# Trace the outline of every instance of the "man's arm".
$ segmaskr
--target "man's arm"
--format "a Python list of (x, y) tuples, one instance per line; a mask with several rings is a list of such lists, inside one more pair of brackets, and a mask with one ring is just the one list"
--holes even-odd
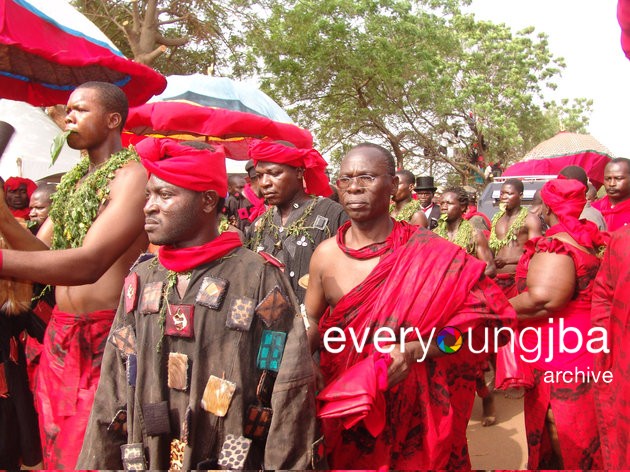
[(12, 276), (51, 285), (83, 285), (96, 282), (144, 231), (144, 220), (143, 209), (145, 202), (146, 171), (139, 163), (133, 162), (118, 170), (115, 177), (110, 183), (110, 199), (88, 231), (81, 248), (53, 251), (28, 252), (11, 250), (2, 251), (1, 275)]
[(542, 232), (541, 223), (540, 219), (535, 215), (529, 212), (526, 218), (525, 223), (528, 233), (528, 239), (530, 240), (536, 237), (542, 236)]
[(474, 235), (474, 239), (476, 246), (476, 257), (480, 260), (486, 262), (485, 275), (492, 278), (496, 276), (496, 268), (493, 255), (490, 249), (486, 238), (482, 232), (476, 229)]
[(517, 313), (519, 320), (528, 320), (547, 317), (554, 311), (564, 307), (574, 294), (576, 277), (575, 268), (573, 261), (570, 256), (548, 253), (537, 253), (532, 258), (529, 264), (527, 276), (527, 291), (522, 293), (515, 297), (510, 299), (510, 302)]
[(327, 258), (321, 254), (325, 253), (326, 241), (323, 241), (315, 250), (310, 260), (309, 273), (309, 281), (307, 290), (305, 296), (304, 303), (309, 324), (309, 328), (307, 333), (309, 344), (310, 352), (314, 353), (318, 350), (320, 341), (318, 327), (319, 321), (328, 306), (325, 296), (322, 280), (323, 269), (325, 268), (324, 260)]

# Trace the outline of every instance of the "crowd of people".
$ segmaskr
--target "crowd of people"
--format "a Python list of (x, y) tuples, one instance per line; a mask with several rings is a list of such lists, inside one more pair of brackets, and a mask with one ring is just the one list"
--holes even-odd
[[(487, 369), (505, 378), (505, 358), (511, 350), (523, 381), (529, 469), (630, 468), (626, 389), (628, 365), (624, 344), (630, 301), (628, 286), (630, 201), (630, 160), (612, 159), (603, 175), (606, 197), (587, 205), (589, 183), (583, 170), (572, 165), (542, 187), (539, 202), (531, 211), (523, 206), (523, 182), (510, 178), (501, 186), (500, 207), (491, 221), (476, 209), (474, 195), (460, 187), (446, 188), (436, 200), (434, 179), (397, 168), (390, 150), (372, 143), (357, 144), (344, 155), (335, 185), (329, 184), (325, 161), (315, 149), (299, 149), (289, 143), (250, 139), (245, 176), (226, 175), (224, 149), (219, 145), (195, 146), (165, 138), (147, 138), (126, 149), (120, 140), (128, 109), (125, 94), (111, 83), (87, 82), (72, 92), (67, 107), (68, 145), (86, 151), (84, 159), (55, 186), (8, 178), (0, 204), (0, 231), (7, 246), (0, 251), (0, 276), (37, 284), (29, 313), (0, 313), (0, 468), (91, 469), (470, 469), (466, 432), (476, 392), (484, 398), (484, 427), (497, 421), (491, 393), (481, 387)], [(585, 340), (593, 327), (604, 330), (604, 349), (594, 350), (586, 343), (565, 350), (557, 325)], [(585, 378), (546, 377), (574, 369), (611, 373), (614, 382), (591, 382)], [(517, 353), (543, 351), (535, 361), (524, 361)]]

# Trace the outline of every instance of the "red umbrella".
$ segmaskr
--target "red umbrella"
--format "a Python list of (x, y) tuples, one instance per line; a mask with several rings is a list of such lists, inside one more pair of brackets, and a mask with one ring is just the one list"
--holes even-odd
[(552, 138), (539, 144), (526, 154), (521, 161), (511, 165), (503, 172), (502, 177), (515, 176), (556, 175), (567, 165), (577, 165), (584, 169), (589, 179), (596, 188), (602, 187), (603, 183), (604, 168), (613, 156), (611, 152), (591, 135), (565, 132), (561, 132)]
[(90, 81), (102, 81), (114, 83), (124, 90), (132, 106), (144, 103), (151, 97), (163, 91), (167, 81), (161, 74), (146, 66), (127, 59), (121, 53), (95, 25), (64, 1), (58, 0), (0, 0), (0, 97), (24, 101), (36, 106), (48, 106), (67, 102), (69, 95), (78, 85)]
[(225, 147), (228, 157), (239, 160), (247, 160), (247, 144), (248, 138), (279, 140), (287, 141), (299, 148), (311, 148), (313, 143), (310, 132), (294, 124), (286, 113), (270, 98), (253, 85), (225, 78), (197, 74), (189, 76), (169, 76), (167, 89), (152, 102), (131, 109), (126, 124), (126, 132), (123, 136), (132, 144), (148, 136), (159, 138), (165, 137), (185, 141), (193, 140), (218, 143)]
[(630, 59), (630, 0), (618, 0), (617, 12), (617, 16), (621, 29), (621, 45), (624, 52), (626, 56)]

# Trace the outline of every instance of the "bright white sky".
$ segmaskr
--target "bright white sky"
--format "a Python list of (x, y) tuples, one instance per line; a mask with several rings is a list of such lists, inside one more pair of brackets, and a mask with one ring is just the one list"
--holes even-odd
[(589, 130), (592, 135), (619, 157), (630, 157), (630, 61), (625, 56), (620, 45), (620, 29), (616, 15), (617, 0), (474, 0), (469, 9), (477, 18), (506, 24), (516, 31), (528, 26), (534, 26), (537, 32), (545, 32), (549, 37), (549, 48), (555, 56), (564, 57), (567, 66), (561, 77), (556, 80), (558, 89), (548, 92), (548, 99), (584, 97), (594, 101)]

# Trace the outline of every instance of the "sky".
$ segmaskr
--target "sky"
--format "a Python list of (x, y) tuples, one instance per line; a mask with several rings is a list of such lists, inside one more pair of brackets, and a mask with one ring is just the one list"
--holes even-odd
[(553, 55), (565, 58), (566, 67), (556, 81), (558, 88), (546, 94), (546, 99), (553, 99), (585, 97), (594, 100), (589, 129), (590, 133), (617, 157), (630, 157), (630, 60), (625, 57), (620, 44), (620, 29), (616, 15), (617, 0), (474, 0), (467, 10), (475, 14), (478, 19), (489, 20), (496, 23), (504, 23), (516, 31), (528, 26), (534, 26), (536, 31), (546, 33), (549, 38), (549, 48)]

